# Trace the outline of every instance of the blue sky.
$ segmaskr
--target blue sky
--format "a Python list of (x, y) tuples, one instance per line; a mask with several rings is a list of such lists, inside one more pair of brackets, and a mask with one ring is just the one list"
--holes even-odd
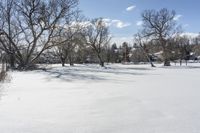
[(177, 14), (177, 23), (182, 25), (184, 32), (192, 33), (196, 33), (200, 32), (200, 0), (80, 0), (80, 6), (79, 6), (85, 16), (91, 18), (96, 18), (101, 17), (105, 18), (108, 23), (110, 23), (110, 31), (113, 37), (113, 41), (118, 42), (116, 43), (121, 43), (125, 41), (131, 42), (133, 36), (137, 31), (140, 27), (141, 13), (146, 9), (155, 9), (157, 10), (163, 8), (167, 8), (171, 10), (175, 10)]

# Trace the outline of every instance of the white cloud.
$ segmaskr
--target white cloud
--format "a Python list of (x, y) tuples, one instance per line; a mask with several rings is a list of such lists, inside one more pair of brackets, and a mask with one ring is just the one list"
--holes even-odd
[(180, 15), (176, 15), (174, 18), (175, 22), (176, 21), (180, 20), (181, 16), (182, 18), (183, 16), (179, 14)]
[(193, 38), (198, 37), (199, 33), (186, 32), (185, 32), (180, 35), (182, 36), (187, 36)]
[(131, 23), (120, 21), (122, 20), (113, 20), (108, 18), (104, 18), (106, 19), (103, 19), (107, 26), (113, 26), (117, 28), (121, 28), (119, 29), (127, 27), (131, 25)]
[[(104, 18), (103, 20), (105, 24), (105, 26), (113, 26), (113, 27), (121, 29), (127, 27), (131, 25), (131, 23), (120, 21), (122, 20), (116, 20), (118, 19), (113, 20), (109, 18)], [(90, 21), (84, 21), (82, 22), (73, 22), (70, 24), (70, 26), (75, 27), (77, 26), (86, 27), (93, 25)], [(65, 27), (66, 29), (69, 25), (65, 25)]]
[(82, 22), (72, 22), (71, 24), (72, 28), (74, 25), (74, 27), (78, 26), (85, 27), (92, 25), (93, 24), (89, 21), (84, 21)]
[(123, 28), (127, 27), (131, 25), (131, 23), (127, 23), (120, 20), (112, 20), (113, 25), (118, 28)]
[(112, 25), (112, 20), (108, 18), (104, 18), (103, 20), (106, 25), (107, 27), (108, 25), (108, 27)]
[(126, 11), (131, 11), (137, 7), (134, 5), (128, 7), (127, 6)]
[(188, 24), (185, 24), (184, 23), (183, 28), (187, 28), (191, 25)]
[(106, 22), (110, 22), (112, 20), (108, 18), (104, 18), (103, 21)]
[(138, 26), (142, 26), (143, 25), (143, 21), (137, 21), (136, 24)]

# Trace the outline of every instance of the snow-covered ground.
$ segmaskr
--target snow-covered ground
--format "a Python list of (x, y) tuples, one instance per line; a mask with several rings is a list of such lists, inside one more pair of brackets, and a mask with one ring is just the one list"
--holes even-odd
[(93, 65), (78, 65), (74, 67), (68, 67), (62, 68), (58, 66), (52, 66), (46, 71), (14, 72), (10, 73), (12, 79), (10, 83), (4, 83), (1, 89), (0, 104), (0, 133), (200, 133), (200, 64), (189, 64), (190, 67), (162, 67), (152, 68), (147, 65), (116, 65), (108, 65), (106, 69)]

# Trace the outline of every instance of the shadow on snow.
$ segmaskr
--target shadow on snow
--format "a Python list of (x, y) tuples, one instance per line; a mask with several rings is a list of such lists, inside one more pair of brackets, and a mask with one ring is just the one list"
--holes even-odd
[[(44, 71), (43, 72), (49, 76), (51, 76), (47, 79), (53, 78), (57, 78), (66, 81), (75, 81), (79, 80), (97, 81), (110, 80), (114, 77), (118, 75), (134, 76), (141, 75), (147, 75), (147, 73), (142, 72), (148, 70), (152, 70), (154, 69), (146, 68), (130, 68), (108, 67), (103, 68), (99, 67), (89, 66), (75, 66), (73, 67), (62, 67), (64, 68), (56, 67), (50, 68)], [(119, 78), (118, 80), (120, 80)]]

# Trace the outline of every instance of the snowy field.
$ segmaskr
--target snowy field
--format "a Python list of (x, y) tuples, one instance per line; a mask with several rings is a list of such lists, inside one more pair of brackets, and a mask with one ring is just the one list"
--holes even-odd
[(9, 73), (12, 79), (9, 83), (5, 83), (1, 85), (0, 96), (0, 133), (200, 133), (200, 64), (191, 64), (187, 67), (162, 67), (152, 68), (148, 65), (121, 65), (108, 65), (106, 69), (93, 65), (77, 65), (73, 67), (68, 67), (62, 68), (59, 66), (50, 66), (47, 71), (14, 72)]

